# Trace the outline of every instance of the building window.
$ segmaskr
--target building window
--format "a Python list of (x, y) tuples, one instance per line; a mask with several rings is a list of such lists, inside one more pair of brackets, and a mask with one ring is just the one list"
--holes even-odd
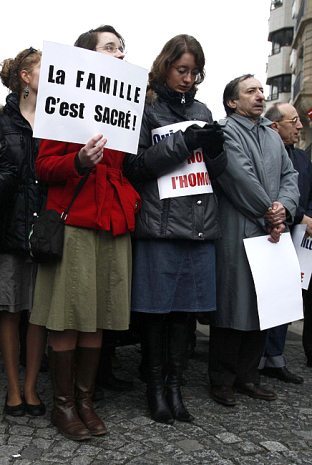
[(291, 74), (286, 74), (288, 75), (283, 75), (274, 77), (269, 80), (270, 81), (266, 83), (270, 85), (270, 94), (268, 98), (268, 100), (277, 100), (279, 96), (280, 93), (290, 93), (291, 91)]
[(281, 48), (282, 47), (287, 46), (291, 46), (293, 39), (293, 28), (285, 28), (272, 33), (272, 34), (270, 39), (272, 43), (272, 55), (274, 55), (280, 52)]
[(272, 0), (271, 3), (271, 10), (273, 10), (282, 6), (283, 4), (283, 0)]

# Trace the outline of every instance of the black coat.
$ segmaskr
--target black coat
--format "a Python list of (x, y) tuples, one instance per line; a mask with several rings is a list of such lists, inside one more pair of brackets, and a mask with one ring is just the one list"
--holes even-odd
[(286, 149), (295, 168), (299, 173), (298, 180), (298, 186), (300, 194), (299, 203), (295, 216), (294, 220), (294, 224), (297, 224), (301, 223), (303, 216), (306, 215), (312, 218), (312, 165), (310, 160), (307, 155), (303, 150), (295, 148), (292, 146), (286, 146)]
[[(190, 151), (185, 143), (183, 134), (180, 130), (153, 146), (151, 131), (156, 128), (184, 121), (198, 120), (212, 123), (211, 111), (202, 103), (194, 99), (194, 93), (184, 94), (185, 102), (181, 102), (181, 94), (159, 87), (155, 93), (146, 102), (144, 112), (137, 155), (127, 154), (124, 163), (125, 174), (135, 185), (142, 198), (142, 207), (137, 216), (135, 238), (177, 239), (210, 240), (218, 238), (220, 234), (217, 203), (215, 194), (204, 194), (164, 199), (160, 200), (157, 182), (157, 178), (171, 171), (190, 156)], [(206, 162), (210, 176), (223, 170), (225, 165), (225, 156), (223, 152), (220, 156), (210, 162), (211, 166)]]
[(26, 119), (21, 115), (17, 95), (13, 93), (8, 95), (6, 104), (0, 113), (0, 138), (2, 139), (0, 155), (0, 213), (1, 217), (0, 230), (0, 252), (28, 254), (28, 238), (31, 225), (35, 214), (40, 211), (43, 197), (43, 193), (35, 174), (34, 164), (38, 149), (38, 140), (34, 139), (31, 127)]

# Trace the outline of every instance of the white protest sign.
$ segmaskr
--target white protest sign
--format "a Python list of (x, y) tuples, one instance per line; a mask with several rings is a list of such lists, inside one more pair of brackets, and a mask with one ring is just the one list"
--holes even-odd
[(136, 153), (137, 149), (145, 97), (147, 78), (147, 70), (115, 58), (108, 55), (76, 47), (44, 41), (41, 65), (34, 128), (34, 137), (85, 144), (91, 137), (99, 133), (103, 134), (107, 139), (106, 147), (117, 150), (126, 151)]
[(299, 225), (294, 226), (292, 233), (292, 238), (298, 258), (300, 266), (301, 272), (301, 280), (303, 289), (308, 289), (311, 276), (312, 272), (312, 237), (306, 236), (306, 225), (302, 224), (297, 224)]
[(303, 307), (299, 264), (296, 252), (291, 238), (290, 233), (283, 233), (279, 242), (275, 244), (268, 241), (268, 236), (264, 236), (252, 238), (244, 239), (244, 245), (253, 277), (256, 290), (260, 328), (262, 330), (292, 322), (303, 318)]
[[(185, 196), (201, 194), (212, 193), (212, 187), (204, 160), (202, 148), (198, 148), (192, 152), (189, 158), (182, 163), (174, 170), (169, 173), (158, 178), (158, 186), (160, 199)], [(193, 124), (197, 124), (202, 127), (208, 123), (201, 121), (186, 121), (169, 125), (168, 125), (152, 130), (152, 134), (153, 146), (166, 137), (170, 137), (174, 133), (180, 130), (184, 131), (189, 126)]]

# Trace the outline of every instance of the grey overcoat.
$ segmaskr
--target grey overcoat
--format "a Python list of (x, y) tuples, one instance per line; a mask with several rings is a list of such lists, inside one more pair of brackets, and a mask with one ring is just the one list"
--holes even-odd
[[(248, 118), (234, 114), (227, 118), (224, 130), (225, 134), (225, 149), (228, 161), (226, 168), (218, 178), (218, 192), (222, 238), (217, 241), (217, 310), (213, 324), (220, 327), (242, 330), (259, 330), (259, 324), (255, 288), (243, 243), (243, 239), (267, 234), (264, 221), (264, 214), (274, 201), (282, 202), (288, 213), (287, 220), (291, 223), (295, 214), (299, 199), (299, 193), (297, 185), (297, 173), (294, 169), (280, 136), (268, 126), (272, 123), (268, 119), (260, 118), (258, 125)], [(274, 311), (274, 302), (272, 302), (272, 311)]]

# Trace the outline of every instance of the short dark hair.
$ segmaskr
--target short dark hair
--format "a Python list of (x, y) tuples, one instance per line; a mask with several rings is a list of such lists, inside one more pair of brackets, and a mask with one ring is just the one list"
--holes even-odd
[(281, 104), (281, 102), (276, 102), (268, 109), (264, 115), (267, 118), (273, 122), (278, 122), (282, 120), (283, 119), (283, 115), (279, 109), (279, 107)]
[(111, 33), (117, 36), (120, 41), (123, 48), (125, 48), (125, 41), (121, 34), (117, 32), (113, 26), (107, 25), (103, 25), (96, 28), (97, 29), (92, 29), (86, 32), (81, 34), (75, 42), (74, 45), (78, 47), (95, 51), (98, 41), (98, 33), (107, 32)]
[(223, 104), (227, 115), (229, 115), (236, 112), (235, 111), (234, 109), (230, 108), (228, 104), (229, 100), (234, 100), (239, 98), (239, 86), (240, 82), (253, 77), (255, 76), (252, 74), (245, 74), (243, 75), (238, 77), (229, 82), (226, 86), (224, 90), (223, 97)]
[(153, 83), (164, 84), (166, 81), (169, 69), (175, 61), (179, 60), (184, 53), (189, 53), (193, 55), (199, 72), (194, 85), (200, 84), (204, 80), (205, 74), (204, 65), (205, 67), (205, 58), (203, 50), (200, 43), (192, 36), (185, 34), (180, 34), (172, 38), (166, 43), (161, 51), (154, 61), (150, 72), (149, 73), (149, 87), (153, 87)]

